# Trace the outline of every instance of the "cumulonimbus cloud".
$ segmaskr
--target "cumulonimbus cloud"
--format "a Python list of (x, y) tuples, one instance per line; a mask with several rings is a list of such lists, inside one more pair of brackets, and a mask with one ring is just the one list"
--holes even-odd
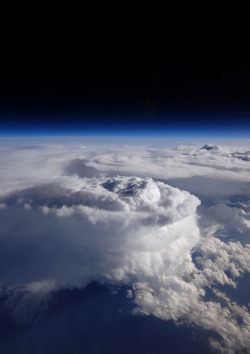
[[(62, 189), (61, 194), (55, 193), (42, 199), (39, 188), (17, 193), (16, 204), (13, 200), (13, 196), (5, 201), (13, 203), (5, 209), (4, 219), (12, 212), (16, 219), (23, 217), (26, 221), (21, 230), (22, 237), (23, 250), (20, 261), (29, 257), (29, 244), (37, 242), (38, 247), (32, 250), (34, 255), (26, 266), (32, 268), (29, 280), (26, 271), (21, 270), (23, 266), (14, 262), (13, 266), (20, 269), (16, 281), (28, 283), (32, 281), (47, 281), (62, 282), (70, 285), (83, 286), (90, 280), (108, 279), (113, 280), (126, 280), (130, 274), (142, 277), (151, 277), (162, 274), (181, 272), (185, 267), (185, 262), (190, 259), (190, 251), (197, 243), (199, 239), (199, 231), (196, 221), (196, 208), (199, 204), (199, 200), (188, 193), (169, 186), (161, 182), (155, 182), (150, 178), (126, 177), (83, 179), (80, 191), (75, 192), (69, 189)], [(2, 244), (1, 250), (7, 254), (15, 251), (18, 236), (14, 236), (14, 229), (9, 225), (5, 224), (7, 236), (1, 238)], [(64, 224), (75, 225), (73, 233), (68, 228), (66, 233), (62, 231)], [(37, 229), (31, 231), (29, 226), (35, 218), (37, 222)], [(58, 232), (56, 225), (62, 221), (59, 234), (56, 238), (53, 234)], [(4, 267), (9, 273), (11, 266), (7, 260), (8, 266)], [(12, 242), (6, 242), (6, 237), (12, 237)], [(74, 268), (74, 276), (67, 271)], [(40, 231), (39, 227), (40, 223), (44, 225)], [(42, 266), (45, 258), (47, 265)], [(37, 268), (37, 278), (34, 272)]]

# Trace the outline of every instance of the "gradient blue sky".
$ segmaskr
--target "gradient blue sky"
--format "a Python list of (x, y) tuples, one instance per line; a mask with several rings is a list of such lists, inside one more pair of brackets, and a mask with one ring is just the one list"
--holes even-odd
[(23, 136), (100, 136), (116, 136), (175, 137), (192, 137), (196, 138), (203, 137), (242, 138), (246, 139), (250, 138), (250, 120), (247, 115), (243, 116), (239, 115), (222, 117), (214, 115), (209, 116), (201, 115), (198, 117), (167, 115), (160, 117), (140, 117), (131, 114), (127, 116), (119, 117), (93, 117), (79, 116), (75, 117), (55, 116), (45, 116), (43, 120), (41, 117), (35, 117), (28, 119), (24, 116), (9, 117), (1, 120), (0, 127), (0, 137)]

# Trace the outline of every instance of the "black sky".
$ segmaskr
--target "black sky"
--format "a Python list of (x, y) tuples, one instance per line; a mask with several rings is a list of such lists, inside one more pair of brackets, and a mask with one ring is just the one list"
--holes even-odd
[(1, 39), (0, 112), (2, 126), (45, 123), (51, 125), (61, 122), (69, 124), (73, 122), (104, 124), (135, 121), (139, 124), (172, 123), (177, 117), (183, 123), (200, 123), (208, 118), (215, 124), (233, 124), (235, 117), (246, 123), (250, 112), (250, 75), (249, 52), (246, 40), (247, 36), (245, 22), (239, 18), (228, 17), (213, 13), (213, 17), (204, 17), (204, 11), (193, 17), (185, 16), (185, 11), (179, 16), (173, 16), (172, 11), (165, 11), (148, 6), (143, 9), (125, 9), (114, 14), (106, 9), (88, 10), (79, 19), (58, 17), (48, 21), (14, 21), (1, 25)]

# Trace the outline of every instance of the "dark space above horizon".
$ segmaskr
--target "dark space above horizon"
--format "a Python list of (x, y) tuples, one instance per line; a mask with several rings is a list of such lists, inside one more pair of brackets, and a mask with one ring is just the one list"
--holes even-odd
[(97, 127), (101, 130), (123, 127), (127, 131), (145, 127), (150, 130), (156, 127), (178, 128), (178, 126), (216, 129), (230, 126), (232, 130), (249, 126), (248, 119), (250, 111), (249, 89), (250, 70), (248, 49), (239, 42), (236, 34), (229, 27), (219, 32), (204, 25), (203, 28), (191, 27), (173, 27), (162, 15), (152, 14), (149, 7), (142, 15), (138, 11), (126, 12), (115, 17), (110, 16), (85, 16), (82, 22), (73, 24), (58, 21), (52, 24), (38, 23), (9, 24), (0, 26), (3, 37), (0, 82), (0, 105), (1, 131), (27, 130), (31, 128), (52, 130), (61, 125), (67, 130), (73, 125), (74, 129), (87, 127), (93, 130)]

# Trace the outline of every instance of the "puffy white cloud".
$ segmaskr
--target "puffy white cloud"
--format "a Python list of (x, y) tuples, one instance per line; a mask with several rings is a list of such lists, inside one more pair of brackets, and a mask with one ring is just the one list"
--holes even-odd
[(199, 211), (202, 217), (201, 216), (200, 224), (204, 227), (208, 227), (214, 225), (220, 225), (220, 228), (224, 230), (225, 233), (229, 231), (237, 230), (241, 233), (250, 228), (249, 221), (245, 218), (247, 214), (243, 209), (234, 207), (230, 207), (228, 204), (219, 204), (208, 207), (201, 207)]
[[(215, 335), (210, 337), (210, 344), (213, 350), (225, 353), (236, 353), (248, 350), (250, 343), (250, 315), (248, 309), (244, 306), (240, 306), (230, 300), (225, 294), (217, 289), (217, 285), (222, 285), (226, 284), (236, 287), (236, 283), (235, 279), (244, 273), (250, 271), (250, 245), (243, 246), (238, 242), (232, 242), (226, 243), (213, 236), (213, 233), (210, 227), (206, 234), (202, 234), (199, 243), (196, 247), (198, 255), (195, 260), (198, 265), (198, 269), (190, 260), (189, 267), (185, 267), (185, 272), (177, 276), (176, 274), (159, 277), (157, 282), (148, 280), (134, 283), (133, 287), (133, 291), (128, 294), (129, 298), (133, 299), (139, 307), (134, 310), (135, 313), (142, 313), (146, 315), (152, 314), (162, 319), (169, 320), (173, 320), (178, 324), (186, 323), (195, 324), (207, 330), (215, 332), (220, 335), (221, 340), (216, 339)], [(213, 300), (206, 300), (204, 296), (206, 295), (207, 288), (212, 288), (217, 299)]]
[[(14, 231), (17, 225), (12, 226), (6, 218), (12, 212), (16, 219), (25, 218), (25, 224), (20, 221), (23, 249), (18, 249), (20, 265), (17, 260), (11, 265), (7, 257), (3, 255), (2, 267), (10, 275), (14, 268), (18, 268), (10, 278), (10, 283), (16, 275), (16, 280), (22, 284), (40, 280), (47, 281), (64, 282), (70, 285), (81, 286), (90, 280), (106, 278), (117, 280), (125, 280), (129, 274), (148, 276), (152, 276), (166, 273), (166, 268), (171, 273), (180, 272), (184, 266), (186, 259), (190, 260), (190, 252), (193, 246), (198, 242), (199, 232), (196, 220), (196, 208), (199, 204), (199, 200), (188, 193), (169, 186), (161, 182), (155, 182), (150, 178), (128, 177), (121, 177), (84, 179), (79, 190), (62, 189), (61, 194), (52, 194), (53, 200), (47, 195), (47, 206), (40, 195), (41, 191), (37, 188), (22, 193), (23, 210), (20, 203), (9, 208), (3, 216), (6, 221), (2, 223), (7, 232), (0, 239), (2, 253), (9, 254), (16, 251), (16, 237)], [(27, 202), (32, 196), (32, 210), (26, 208)], [(34, 256), (30, 257), (30, 244), (38, 246), (32, 251)], [(30, 227), (36, 219), (36, 228), (35, 232)], [(7, 285), (5, 276), (1, 278), (2, 285)], [(62, 219), (60, 226), (58, 229), (58, 218)], [(30, 261), (22, 263), (26, 256)], [(8, 237), (12, 237), (12, 242), (8, 243)], [(74, 224), (74, 232), (69, 231)], [(60, 236), (52, 235), (60, 231)], [(20, 200), (18, 193), (15, 199)], [(74, 278), (70, 269), (74, 270)], [(45, 258), (47, 265), (43, 265)], [(57, 266), (62, 263), (62, 267)]]
[(183, 323), (195, 324), (207, 330), (215, 332), (220, 335), (222, 342), (211, 336), (210, 343), (212, 349), (225, 353), (230, 353), (247, 352), (250, 344), (249, 334), (250, 326), (250, 316), (246, 307), (241, 307), (236, 304), (231, 302), (223, 293), (214, 291), (219, 298), (227, 299), (222, 304), (218, 301), (202, 301), (203, 291), (198, 289), (191, 283), (185, 282), (175, 277), (168, 278), (166, 285), (157, 290), (152, 287), (147, 282), (134, 284), (134, 291), (135, 301), (140, 307), (135, 310), (135, 313), (139, 311), (144, 314), (152, 314), (159, 318), (167, 320), (171, 319), (175, 321), (177, 325)]

